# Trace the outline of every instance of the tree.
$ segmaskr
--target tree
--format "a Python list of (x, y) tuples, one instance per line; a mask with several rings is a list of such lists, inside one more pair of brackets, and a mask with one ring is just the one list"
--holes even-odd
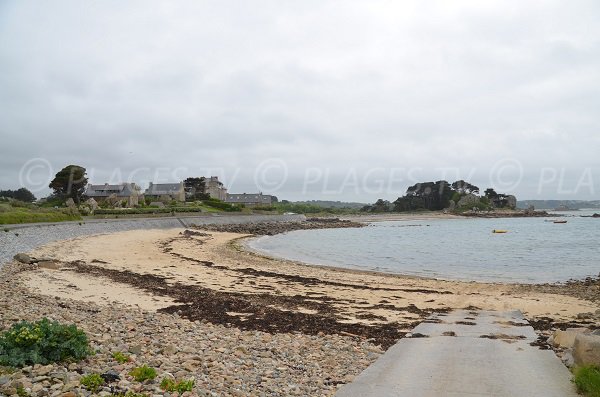
[(493, 201), (498, 198), (498, 195), (493, 188), (489, 188), (484, 191), (484, 196)]
[(478, 194), (479, 192), (479, 187), (476, 186), (471, 184), (470, 183), (463, 180), (458, 180), (460, 181), (456, 181), (451, 185), (454, 190), (461, 194)]
[(86, 169), (77, 165), (68, 165), (58, 172), (53, 180), (50, 182), (49, 187), (53, 189), (55, 194), (62, 199), (72, 198), (78, 205), (79, 203), (87, 184), (88, 180), (86, 176)]
[(25, 202), (32, 202), (36, 200), (36, 198), (31, 191), (25, 188), (21, 188), (15, 191), (11, 190), (3, 190), (5, 191), (0, 190), (0, 197), (6, 197), (11, 198)]
[(206, 183), (204, 177), (189, 177), (184, 180), (184, 188), (186, 192), (186, 197), (194, 200), (199, 199), (197, 200), (202, 200), (206, 199)]

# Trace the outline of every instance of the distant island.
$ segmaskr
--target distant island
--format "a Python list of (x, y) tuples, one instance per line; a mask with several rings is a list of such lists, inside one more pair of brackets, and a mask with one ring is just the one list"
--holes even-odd
[[(373, 204), (364, 206), (360, 211), (372, 213), (401, 212), (428, 211), (443, 211), (451, 213), (467, 215), (498, 210), (517, 210), (517, 200), (514, 195), (498, 193), (492, 188), (487, 188), (481, 196), (479, 187), (466, 181), (461, 180), (450, 183), (444, 180), (435, 181), (421, 182), (409, 187), (404, 195), (392, 202), (380, 199)], [(526, 209), (533, 214), (533, 208)]]
[(517, 208), (524, 209), (533, 206), (538, 209), (555, 210), (568, 210), (591, 209), (600, 209), (600, 200), (589, 201), (579, 200), (523, 200), (518, 203)]

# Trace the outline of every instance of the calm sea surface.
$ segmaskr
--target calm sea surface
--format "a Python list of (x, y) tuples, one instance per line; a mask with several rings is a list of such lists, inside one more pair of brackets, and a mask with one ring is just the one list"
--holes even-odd
[[(251, 248), (269, 255), (309, 263), (447, 279), (520, 282), (535, 283), (565, 281), (572, 278), (579, 279), (589, 276), (597, 276), (600, 272), (600, 218), (581, 218), (580, 215), (592, 215), (594, 211), (561, 212), (561, 218), (463, 219), (375, 222), (364, 228), (353, 229), (331, 229), (298, 231), (272, 236), (261, 237), (248, 242)], [(492, 229), (504, 229), (509, 231), (505, 234), (493, 234)], [(568, 220), (567, 224), (553, 224), (552, 219)]]

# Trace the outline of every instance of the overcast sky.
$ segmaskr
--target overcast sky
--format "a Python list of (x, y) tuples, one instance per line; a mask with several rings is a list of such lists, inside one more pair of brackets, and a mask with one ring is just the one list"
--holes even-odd
[(0, 188), (30, 187), (39, 197), (45, 195), (50, 177), (66, 164), (84, 165), (93, 183), (132, 181), (139, 183), (177, 181), (189, 176), (218, 175), (233, 193), (261, 191), (286, 199), (328, 199), (367, 202), (381, 197), (392, 200), (417, 181), (468, 179), (482, 188), (491, 186), (521, 198), (600, 199), (600, 2), (594, 1), (254, 1), (5, 1), (0, 1)]

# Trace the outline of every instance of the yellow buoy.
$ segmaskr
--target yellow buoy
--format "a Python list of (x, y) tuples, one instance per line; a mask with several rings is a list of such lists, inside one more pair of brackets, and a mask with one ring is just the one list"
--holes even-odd
[(493, 231), (492, 229), (492, 233), (506, 233), (509, 231), (505, 230), (494, 229)]

